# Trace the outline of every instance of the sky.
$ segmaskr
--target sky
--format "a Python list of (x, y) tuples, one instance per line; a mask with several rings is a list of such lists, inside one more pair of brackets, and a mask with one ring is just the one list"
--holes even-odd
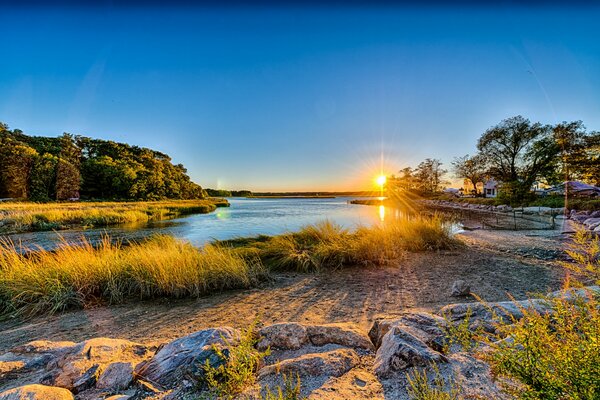
[(454, 157), (476, 152), (476, 142), (484, 130), (515, 114), (545, 123), (582, 120), (589, 130), (600, 130), (600, 9), (583, 3), (521, 6), (509, 2), (483, 7), (466, 2), (452, 7), (432, 3), (427, 6), (355, 3), (351, 6), (309, 4), (244, 6), (240, 2), (228, 8), (192, 6), (181, 1), (168, 6), (140, 2), (122, 6), (108, 2), (80, 8), (73, 5), (14, 7), (0, 5), (3, 27), (0, 37), (0, 121), (31, 135), (56, 136), (66, 132), (149, 147), (169, 154), (175, 163), (185, 164), (192, 179), (204, 187), (264, 191), (369, 190), (377, 173), (392, 173), (430, 157), (441, 159), (447, 168)]

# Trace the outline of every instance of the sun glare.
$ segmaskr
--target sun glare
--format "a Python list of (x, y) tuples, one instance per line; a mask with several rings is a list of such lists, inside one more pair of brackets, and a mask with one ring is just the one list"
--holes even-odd
[(381, 175), (376, 178), (376, 183), (380, 186), (381, 186), (385, 185), (386, 181), (386, 177), (385, 175)]

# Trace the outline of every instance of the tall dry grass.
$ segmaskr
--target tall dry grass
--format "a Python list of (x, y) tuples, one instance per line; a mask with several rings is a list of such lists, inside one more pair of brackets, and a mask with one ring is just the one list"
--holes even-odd
[(160, 297), (197, 297), (219, 290), (252, 287), (267, 276), (267, 272), (258, 258), (241, 255), (233, 250), (215, 245), (208, 245), (201, 249), (168, 236), (155, 236), (146, 241), (128, 246), (113, 243), (107, 238), (96, 248), (86, 242), (79, 245), (64, 244), (52, 252), (42, 250), (25, 254), (9, 242), (0, 243), (0, 313), (5, 314), (16, 313), (22, 315), (28, 315), (57, 312), (71, 307), (82, 308), (101, 302), (118, 303), (127, 298), (146, 299)]
[(11, 232), (38, 231), (60, 229), (78, 226), (87, 227), (97, 227), (128, 223), (144, 222), (175, 217), (179, 215), (198, 213), (207, 213), (215, 210), (217, 206), (229, 204), (224, 200), (210, 200), (186, 200), (143, 202), (88, 202), (54, 203), (8, 202), (0, 203), (0, 232)]

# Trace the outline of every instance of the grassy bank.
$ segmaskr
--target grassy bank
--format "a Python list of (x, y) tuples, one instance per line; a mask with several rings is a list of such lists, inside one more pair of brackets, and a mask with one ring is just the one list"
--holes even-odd
[(205, 200), (180, 200), (145, 202), (86, 202), (52, 203), (10, 202), (0, 203), (0, 233), (35, 231), (55, 230), (79, 227), (100, 227), (118, 224), (142, 222), (171, 218), (181, 215), (212, 212), (218, 206), (228, 206), (227, 200), (221, 199), (207, 199)]
[[(536, 206), (556, 208), (565, 207), (565, 201), (564, 196), (547, 196), (545, 197), (538, 197), (526, 202), (520, 206)], [(459, 203), (477, 204), (486, 205), (498, 205), (507, 204), (501, 200), (503, 199), (493, 198), (457, 198), (453, 196), (438, 196), (436, 199)], [(600, 210), (600, 199), (594, 199), (572, 197), (568, 199), (568, 208), (578, 210), (587, 210), (589, 211)]]
[(241, 239), (211, 244), (199, 249), (188, 243), (166, 236), (159, 236), (125, 246), (114, 244), (107, 238), (98, 246), (64, 244), (52, 252), (42, 250), (26, 253), (9, 243), (0, 243), (0, 314), (32, 315), (90, 306), (99, 303), (115, 304), (131, 298), (144, 299), (163, 297), (196, 297), (222, 290), (255, 286), (273, 270), (307, 271), (332, 269), (353, 265), (381, 265), (398, 259), (402, 252), (454, 248), (460, 245), (438, 218), (421, 218), (388, 224), (384, 227), (362, 228), (352, 232), (328, 222), (306, 227), (298, 232), (278, 236)]

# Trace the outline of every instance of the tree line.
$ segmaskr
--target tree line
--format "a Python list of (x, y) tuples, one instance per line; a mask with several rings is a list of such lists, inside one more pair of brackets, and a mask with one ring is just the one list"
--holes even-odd
[[(451, 166), (454, 177), (465, 179), (472, 187), (473, 192), (477, 192), (477, 184), (492, 178), (500, 183), (500, 195), (510, 203), (517, 203), (527, 199), (530, 195), (533, 184), (537, 182), (548, 185), (555, 185), (565, 181), (578, 180), (595, 186), (600, 186), (600, 132), (591, 132), (587, 130), (582, 121), (564, 122), (554, 125), (532, 122), (522, 116), (516, 116), (504, 120), (484, 132), (479, 139), (477, 145), (478, 153), (455, 158)], [(433, 193), (442, 189), (447, 182), (445, 178), (447, 172), (439, 159), (427, 159), (414, 169), (408, 168), (401, 170), (399, 175), (390, 177), (392, 186), (409, 190)]]
[(206, 195), (201, 186), (191, 181), (183, 165), (172, 163), (169, 155), (150, 149), (121, 143), (65, 133), (58, 138), (29, 136), (17, 129), (10, 130), (6, 124), (0, 123), (0, 197), (17, 198), (37, 201), (64, 200), (76, 198), (95, 199), (146, 200), (171, 199), (193, 199), (202, 198)]

